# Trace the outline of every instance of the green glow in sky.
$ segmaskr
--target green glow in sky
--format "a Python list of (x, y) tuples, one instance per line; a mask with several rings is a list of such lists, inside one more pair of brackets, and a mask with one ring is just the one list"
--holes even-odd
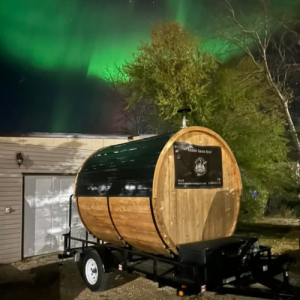
[(114, 5), (113, 1), (104, 0), (100, 6), (96, 1), (66, 0), (45, 0), (41, 1), (33, 0), (0, 0), (0, 38), (1, 48), (12, 57), (31, 64), (36, 67), (47, 69), (79, 69), (86, 68), (89, 75), (100, 75), (106, 66), (111, 66), (115, 63), (119, 63), (125, 59), (130, 59), (139, 42), (147, 33), (147, 26), (140, 24), (142, 20), (134, 17), (135, 0), (122, 5)]
[(188, 13), (190, 10), (192, 6), (191, 5), (191, 1), (189, 0), (184, 1), (176, 0), (168, 0), (167, 2), (171, 13), (174, 20), (182, 24), (186, 24), (188, 17)]
[[(147, 41), (150, 27), (158, 21), (174, 20), (198, 30), (199, 33), (206, 31), (211, 19), (207, 17), (200, 3), (208, 3), (204, 0), (88, 0), (0, 0), (0, 51), (4, 52), (11, 58), (45, 70), (58, 70), (62, 69), (73, 70), (82, 69), (86, 70), (87, 75), (103, 77), (107, 70), (113, 68), (115, 64), (120, 65), (126, 60), (130, 60), (141, 41)], [(223, 40), (211, 40), (204, 45), (207, 51), (214, 53), (226, 52)]]

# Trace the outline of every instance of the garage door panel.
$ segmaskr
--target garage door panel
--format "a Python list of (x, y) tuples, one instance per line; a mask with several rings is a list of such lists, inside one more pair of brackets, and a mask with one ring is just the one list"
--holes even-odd
[(35, 209), (35, 214), (38, 216), (40, 216), (36, 219), (40, 218), (40, 219), (44, 218), (51, 217), (51, 206), (47, 206), (49, 207), (40, 207)]
[[(39, 209), (37, 208), (44, 209), (52, 209), (51, 197), (47, 198), (40, 198), (38, 194), (36, 195), (36, 199), (33, 200), (32, 203), (31, 207), (34, 209)], [(41, 199), (39, 201), (35, 200), (37, 199)]]
[(52, 226), (52, 219), (50, 218), (37, 218), (39, 219), (35, 219), (35, 232), (38, 229), (42, 229), (46, 228), (45, 229), (53, 227)]
[(73, 190), (72, 185), (74, 184), (74, 180), (72, 179), (67, 179), (63, 180), (60, 180), (60, 190), (65, 191), (67, 191), (67, 193), (72, 193)]
[(69, 208), (69, 199), (65, 199), (61, 197), (59, 200), (59, 207), (63, 210), (68, 210)]
[(35, 232), (35, 243), (41, 244), (44, 240), (46, 235), (47, 235), (47, 229), (45, 228), (38, 228), (40, 229), (36, 229)]
[(68, 207), (64, 207), (59, 209), (54, 210), (54, 209), (51, 211), (53, 218), (57, 218), (65, 216), (69, 217), (68, 216), (68, 211), (69, 211)]
[(24, 179), (24, 251), (23, 256), (26, 257), (43, 254), (51, 253), (63, 250), (63, 239), (62, 235), (68, 231), (69, 215), (69, 198), (73, 191), (75, 176), (63, 176), (27, 175)]

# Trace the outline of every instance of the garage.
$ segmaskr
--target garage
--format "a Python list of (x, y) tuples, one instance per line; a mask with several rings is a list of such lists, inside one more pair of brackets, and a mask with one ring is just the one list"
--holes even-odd
[(37, 255), (47, 254), (63, 250), (63, 234), (68, 232), (69, 220), (69, 199), (73, 191), (75, 179), (75, 175), (24, 175), (24, 216), (23, 220), (24, 224), (23, 231), (23, 257), (29, 257)]
[[(63, 247), (62, 242), (62, 234), (68, 232), (69, 209), (68, 204), (69, 198), (72, 193), (76, 175), (83, 162), (96, 150), (113, 145), (122, 144), (141, 137), (129, 138), (124, 136), (108, 135), (68, 134), (46, 133), (30, 133), (26, 134), (0, 136), (0, 265), (19, 261), (32, 256), (45, 255), (61, 251)], [(87, 233), (77, 213), (75, 201), (72, 202), (72, 229), (71, 236), (79, 238), (95, 239)], [(72, 247), (82, 246), (80, 242), (73, 242)]]

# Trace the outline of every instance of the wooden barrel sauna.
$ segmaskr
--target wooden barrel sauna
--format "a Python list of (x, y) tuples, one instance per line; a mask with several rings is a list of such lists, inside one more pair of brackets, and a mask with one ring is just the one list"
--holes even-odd
[(189, 127), (174, 133), (161, 135), (104, 148), (95, 152), (84, 162), (77, 175), (74, 191), (80, 217), (84, 225), (90, 233), (101, 240), (118, 245), (127, 245), (145, 252), (170, 256), (178, 254), (178, 245), (192, 242), (215, 239), (231, 236), (234, 232), (238, 216), (242, 189), (240, 172), (234, 156), (225, 141), (216, 133), (203, 127)]

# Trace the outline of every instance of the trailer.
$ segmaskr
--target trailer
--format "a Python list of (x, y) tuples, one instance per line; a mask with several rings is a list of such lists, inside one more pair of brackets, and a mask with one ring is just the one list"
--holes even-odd
[[(64, 252), (58, 255), (58, 259), (73, 258), (77, 264), (79, 271), (89, 289), (94, 292), (106, 290), (110, 274), (116, 271), (134, 273), (144, 276), (148, 279), (158, 283), (158, 287), (169, 286), (175, 288), (178, 296), (194, 295), (208, 291), (215, 291), (222, 293), (260, 297), (264, 299), (299, 299), (299, 291), (290, 284), (287, 266), (291, 262), (289, 257), (283, 255), (279, 256), (272, 255), (270, 248), (260, 245), (257, 238), (249, 238), (233, 235), (229, 237), (205, 241), (182, 244), (178, 245), (178, 254), (168, 257), (158, 254), (152, 254), (134, 249), (129, 245), (120, 246), (112, 243), (107, 243), (96, 238), (93, 242), (87, 237), (93, 233), (86, 231), (86, 238), (77, 238), (72, 235), (72, 218), (73, 194), (70, 198), (69, 221), (69, 232), (64, 235)], [(72, 241), (76, 241), (80, 246), (72, 248)], [(251, 285), (259, 283), (263, 287), (255, 288)]]
[[(297, 299), (297, 290), (290, 285), (286, 266), (291, 261), (285, 256), (273, 256), (270, 248), (259, 245), (258, 238), (238, 236), (234, 234), (238, 218), (242, 191), (242, 183), (240, 171), (233, 153), (225, 141), (215, 132), (207, 128), (196, 126), (186, 127), (185, 115), (188, 109), (183, 109), (183, 126), (178, 132), (168, 133), (144, 139), (98, 149), (87, 158), (77, 173), (74, 189), (74, 199), (70, 197), (70, 213), (76, 209), (85, 234), (77, 236), (73, 234), (77, 229), (72, 224), (70, 215), (69, 232), (64, 235), (64, 251), (58, 258), (74, 257), (84, 281), (91, 291), (102, 291), (106, 289), (111, 272), (117, 271), (140, 274), (157, 283), (159, 287), (170, 286), (176, 289), (178, 296), (198, 294), (207, 291), (225, 292), (230, 287), (229, 293), (254, 295), (258, 292), (263, 294), (263, 298)], [(256, 289), (251, 288), (253, 283), (259, 283), (266, 288)]]

